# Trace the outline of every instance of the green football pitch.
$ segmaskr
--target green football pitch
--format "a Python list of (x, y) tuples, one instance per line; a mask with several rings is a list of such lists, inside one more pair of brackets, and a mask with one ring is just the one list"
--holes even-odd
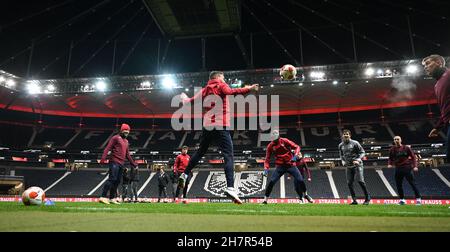
[(429, 205), (415, 206), (381, 205), (359, 206), (314, 204), (271, 204), (267, 205), (251, 204), (236, 205), (229, 203), (193, 203), (189, 204), (155, 203), (126, 204), (116, 205), (104, 205), (97, 203), (62, 203), (56, 202), (56, 206), (25, 206), (18, 202), (0, 203), (0, 231), (68, 231), (121, 231), (184, 232), (280, 232), (325, 231), (354, 231), (371, 232), (394, 231), (450, 231), (450, 210), (449, 206)]

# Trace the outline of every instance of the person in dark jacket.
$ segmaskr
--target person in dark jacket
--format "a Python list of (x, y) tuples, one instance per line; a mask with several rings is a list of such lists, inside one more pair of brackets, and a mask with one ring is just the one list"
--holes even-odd
[(129, 195), (130, 189), (130, 182), (131, 184), (130, 175), (130, 170), (129, 168), (125, 168), (123, 171), (122, 178), (122, 192), (121, 190), (122, 196), (122, 202), (126, 202), (125, 201), (126, 198), (130, 199)]
[[(158, 203), (160, 202), (162, 194), (164, 194), (164, 198), (167, 198), (167, 185), (169, 184), (170, 180), (169, 181), (169, 176), (165, 173), (163, 168), (160, 168), (159, 171), (158, 175), (157, 173), (158, 183), (158, 187), (159, 191), (158, 198)], [(167, 202), (165, 201), (164, 201), (165, 203)]]
[(138, 197), (138, 186), (140, 178), (139, 173), (139, 169), (136, 165), (136, 167), (132, 167), (130, 170), (130, 182), (131, 196), (131, 200), (136, 203), (139, 202)]

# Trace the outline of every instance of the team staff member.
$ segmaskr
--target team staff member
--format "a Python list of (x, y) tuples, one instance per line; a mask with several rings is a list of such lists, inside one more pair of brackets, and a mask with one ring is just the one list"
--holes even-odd
[[(130, 184), (131, 194), (131, 198), (133, 201), (133, 202), (137, 203), (139, 202), (138, 195), (138, 186), (140, 178), (139, 173), (139, 168), (136, 166), (135, 166), (131, 168), (130, 173)], [(133, 199), (134, 197), (134, 201)]]
[[(161, 195), (162, 197), (164, 194), (164, 198), (167, 198), (167, 189), (166, 191), (167, 186), (170, 182), (169, 176), (165, 173), (163, 167), (159, 168), (159, 172), (157, 176), (158, 182), (158, 200), (157, 202), (159, 203), (161, 199)], [(168, 202), (164, 200), (163, 202), (166, 203)]]
[(357, 205), (356, 197), (353, 184), (356, 176), (359, 184), (361, 187), (365, 195), (364, 205), (370, 204), (371, 198), (367, 190), (366, 185), (364, 179), (363, 167), (363, 163), (362, 158), (366, 155), (364, 150), (358, 141), (351, 139), (351, 134), (350, 130), (343, 130), (342, 141), (338, 147), (340, 158), (344, 167), (346, 167), (346, 173), (348, 186), (352, 197), (352, 201), (351, 205)]

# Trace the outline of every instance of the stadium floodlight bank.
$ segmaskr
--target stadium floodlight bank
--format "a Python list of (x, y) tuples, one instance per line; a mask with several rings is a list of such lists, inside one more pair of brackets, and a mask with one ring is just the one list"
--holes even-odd
[[(226, 71), (225, 74), (227, 82), (234, 87), (241, 86), (250, 83), (259, 83), (263, 86), (296, 84), (303, 83), (329, 83), (335, 85), (339, 82), (349, 82), (357, 80), (368, 80), (376, 78), (395, 78), (400, 77), (419, 78), (427, 78), (424, 73), (421, 66), (421, 59), (410, 59), (412, 60), (390, 61), (367, 63), (356, 63), (314, 66), (297, 67), (297, 78), (289, 81), (284, 81), (279, 77), (279, 68), (267, 69), (259, 69), (232, 71)], [(121, 92), (145, 90), (164, 89), (168, 78), (173, 79), (174, 83), (170, 88), (183, 90), (206, 83), (209, 77), (209, 72), (184, 73), (176, 74), (152, 75), (118, 76), (107, 76), (99, 78), (33, 79), (27, 79), (15, 76), (0, 70), (0, 81), (0, 85), (22, 92), (28, 92), (32, 84), (38, 90), (32, 94), (64, 94), (79, 93), (102, 92)], [(6, 79), (10, 79), (17, 83), (13, 88), (6, 85)], [(51, 91), (45, 88), (51, 86)], [(98, 83), (102, 84), (100, 90)], [(445, 59), (450, 61), (450, 56)]]

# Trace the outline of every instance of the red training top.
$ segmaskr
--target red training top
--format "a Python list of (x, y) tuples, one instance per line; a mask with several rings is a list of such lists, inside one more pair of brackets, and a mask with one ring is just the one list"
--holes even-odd
[(398, 168), (412, 168), (417, 167), (417, 160), (415, 155), (410, 147), (405, 145), (402, 145), (398, 147), (396, 146), (392, 146), (390, 150), (389, 158), (388, 163), (389, 165), (393, 165)]
[(191, 157), (187, 154), (181, 154), (177, 156), (174, 164), (173, 171), (177, 173), (183, 173), (185, 170), (189, 162), (190, 158)]
[[(241, 88), (231, 89), (228, 84), (218, 79), (213, 79), (208, 82), (206, 87), (202, 88), (202, 90), (192, 97), (185, 100), (184, 103), (189, 103), (201, 97), (203, 99), (210, 95), (214, 95), (218, 96), (222, 100), (223, 108), (222, 107), (223, 114), (215, 115), (207, 115), (203, 122), (204, 126), (209, 127), (219, 126), (226, 127), (230, 126), (230, 118), (228, 97), (226, 96), (231, 95), (246, 94), (250, 92), (250, 88)], [(214, 104), (210, 104), (212, 105), (206, 109), (206, 114), (214, 108)]]
[(440, 108), (441, 117), (437, 124), (435, 128), (439, 129), (443, 127), (449, 123), (450, 119), (450, 69), (447, 69), (447, 70), (436, 83), (435, 88), (435, 92), (437, 99), (438, 104)]
[[(300, 146), (299, 146), (293, 142), (286, 138), (279, 138), (279, 140), (277, 141), (273, 141), (267, 145), (266, 154), (264, 165), (265, 169), (269, 169), (270, 163), (270, 158), (273, 152), (275, 155), (275, 163), (277, 166), (280, 165), (291, 165), (293, 164), (292, 159), (294, 155), (298, 155), (300, 152)], [(295, 154), (292, 154), (291, 150), (295, 150)]]

